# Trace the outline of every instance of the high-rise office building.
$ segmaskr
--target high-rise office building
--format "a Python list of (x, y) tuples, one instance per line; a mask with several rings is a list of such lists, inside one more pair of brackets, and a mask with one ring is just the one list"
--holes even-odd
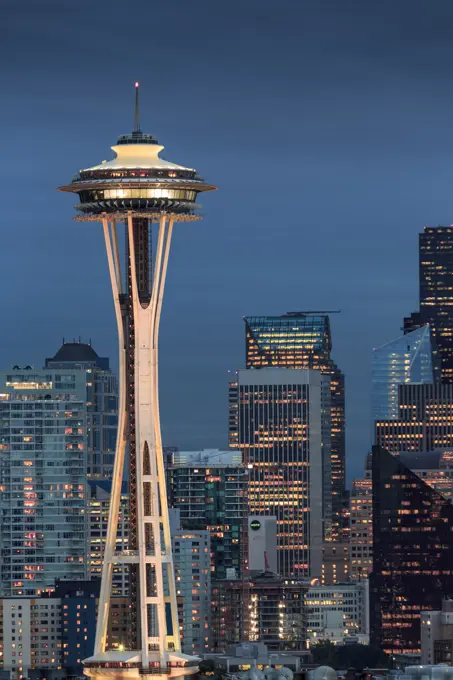
[(435, 449), (444, 449), (453, 448), (453, 384), (408, 384), (398, 386), (399, 420), (381, 420), (375, 422), (375, 443), (393, 453), (401, 451), (431, 451)]
[(425, 226), (423, 231), (419, 236), (419, 298), (420, 310), (403, 320), (405, 332), (409, 332), (425, 324), (430, 324), (438, 357), (438, 361), (442, 382), (453, 383), (453, 226), (443, 226), (433, 227)]
[(53, 588), (56, 578), (87, 578), (87, 543), (88, 531), (86, 510), (87, 496), (86, 485), (89, 465), (93, 474), (111, 472), (117, 414), (116, 379), (109, 368), (108, 359), (98, 357), (92, 347), (83, 343), (64, 343), (54, 358), (47, 359), (44, 369), (36, 370), (29, 365), (22, 368), (15, 366), (9, 371), (0, 374), (0, 509), (2, 520), (0, 531), (2, 555), (0, 586), (3, 596), (36, 595)]
[(451, 528), (453, 524), (453, 505), (444, 495), (427, 484), (417, 469), (412, 469), (413, 454), (409, 452), (394, 456), (380, 447), (373, 447), (372, 461), (373, 509), (373, 571), (370, 577), (370, 602), (372, 641), (375, 645), (391, 655), (406, 653), (420, 654), (420, 618), (424, 610), (437, 610), (441, 608), (442, 600), (453, 595), (453, 541)]
[(329, 457), (328, 442), (323, 448), (325, 431), (323, 419), (329, 417), (329, 410), (325, 408), (325, 401), (330, 395), (329, 377), (316, 370), (268, 367), (257, 370), (252, 368), (238, 371), (236, 381), (230, 385), (230, 442), (241, 450), (249, 473), (248, 498), (250, 514), (275, 516), (277, 520), (278, 571), (283, 576), (300, 578), (321, 576), (323, 531), (323, 456)]
[(398, 388), (399, 384), (414, 383), (433, 383), (434, 379), (433, 364), (433, 356), (429, 325), (425, 325), (393, 341), (374, 349), (372, 357), (372, 422), (379, 420), (395, 420), (399, 418)]
[(325, 491), (325, 506), (327, 514), (331, 503), (332, 521), (331, 528), (326, 524), (325, 528), (326, 538), (336, 539), (340, 534), (342, 494), (345, 488), (345, 405), (344, 376), (331, 357), (332, 343), (329, 317), (327, 313), (317, 312), (296, 312), (279, 316), (245, 317), (246, 331), (246, 368), (277, 367), (314, 369), (330, 376), (330, 483), (331, 501)]
[(169, 507), (179, 509), (181, 528), (193, 531), (198, 530), (210, 531), (211, 575), (213, 579), (242, 578), (247, 560), (247, 468), (240, 462), (240, 455), (232, 451), (206, 450), (197, 452), (175, 452), (171, 463), (167, 465), (167, 482)]

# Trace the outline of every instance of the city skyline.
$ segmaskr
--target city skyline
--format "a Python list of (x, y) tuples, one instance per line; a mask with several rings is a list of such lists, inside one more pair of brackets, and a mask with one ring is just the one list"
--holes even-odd
[[(169, 154), (178, 149), (181, 158), (220, 180), (216, 209), (207, 205), (207, 224), (180, 235), (169, 265), (181, 274), (170, 282), (162, 323), (162, 412), (165, 443), (182, 447), (227, 446), (227, 370), (243, 367), (242, 315), (279, 314), (298, 309), (343, 309), (332, 321), (335, 359), (346, 375), (348, 478), (360, 472), (369, 444), (369, 390), (372, 350), (397, 336), (402, 317), (417, 307), (417, 241), (424, 224), (449, 224), (453, 219), (450, 191), (450, 79), (451, 48), (446, 28), (453, 18), (453, 8), (445, 1), (428, 8), (422, 2), (380, 3), (378, 12), (350, 0), (335, 8), (329, 3), (281, 3), (276, 21), (271, 2), (215, 8), (201, 1), (189, 8), (180, 1), (170, 7), (138, 3), (137, 10), (172, 28), (175, 39), (171, 51), (164, 34), (152, 36), (155, 51), (167, 57), (157, 65), (144, 40), (137, 39), (137, 49), (120, 55), (109, 38), (123, 20), (125, 33), (145, 38), (145, 28), (124, 16), (119, 3), (113, 1), (107, 14), (100, 5), (92, 9), (84, 40), (104, 47), (86, 52), (75, 29), (75, 10), (44, 2), (25, 25), (12, 2), (4, 11), (10, 26), (2, 46), (12, 66), (2, 79), (5, 95), (4, 127), (10, 131), (4, 147), (7, 162), (2, 170), (2, 186), (12, 200), (5, 208), (5, 240), (0, 262), (4, 286), (14, 282), (14, 295), (4, 300), (5, 329), (0, 345), (3, 366), (35, 362), (63, 336), (91, 337), (100, 354), (115, 357), (113, 307), (100, 316), (89, 292), (94, 285), (100, 298), (108, 296), (105, 263), (92, 273), (82, 263), (100, 261), (103, 245), (99, 233), (88, 247), (71, 224), (63, 198), (55, 199), (52, 188), (75, 168), (99, 159), (115, 134), (130, 127), (134, 116), (128, 90), (135, 77), (142, 81), (146, 126), (170, 141)], [(276, 163), (284, 163), (289, 172), (274, 178), (279, 193), (276, 202), (264, 201), (267, 173), (268, 137), (274, 138)], [(49, 304), (34, 305), (30, 300), (30, 278), (18, 276), (14, 260), (19, 257)], [(179, 78), (182, 57), (190, 48), (194, 67), (201, 73), (196, 80)], [(241, 210), (241, 219), (234, 224), (230, 214), (232, 196)], [(197, 322), (187, 314), (191, 298), (197, 298)], [(183, 383), (174, 409), (174, 389), (179, 379)], [(192, 262), (204, 259), (204, 267), (195, 268)], [(14, 314), (13, 301), (24, 313)], [(21, 182), (28, 186), (25, 202)], [(33, 50), (33, 70), (27, 55)]]

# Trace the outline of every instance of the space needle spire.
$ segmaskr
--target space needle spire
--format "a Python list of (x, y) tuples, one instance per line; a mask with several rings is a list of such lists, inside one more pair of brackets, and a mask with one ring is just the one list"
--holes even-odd
[(134, 132), (139, 133), (140, 131), (140, 119), (139, 96), (139, 82), (135, 81), (135, 109), (134, 128)]
[[(135, 83), (136, 98), (134, 132), (120, 136), (113, 149), (113, 159), (80, 171), (69, 185), (60, 187), (61, 191), (76, 193), (79, 197), (76, 220), (101, 222), (103, 229), (119, 339), (119, 379), (120, 383), (118, 429), (107, 535), (104, 555), (94, 654), (84, 661), (84, 674), (96, 678), (138, 678), (147, 674), (162, 678), (187, 675), (197, 670), (197, 658), (181, 653), (173, 563), (160, 425), (158, 378), (158, 345), (160, 320), (172, 237), (175, 223), (201, 219), (196, 202), (199, 193), (216, 189), (199, 178), (194, 169), (168, 162), (159, 156), (163, 148), (154, 136), (140, 131), (138, 83)], [(107, 635), (111, 598), (113, 567), (117, 564), (129, 564), (131, 571), (132, 627), (130, 648), (124, 651), (108, 649)], [(129, 549), (115, 550), (122, 480), (125, 475), (129, 477)], [(124, 239), (121, 243), (119, 225), (125, 225)], [(155, 234), (156, 250), (152, 256), (153, 230)], [(129, 454), (126, 474), (126, 446)]]

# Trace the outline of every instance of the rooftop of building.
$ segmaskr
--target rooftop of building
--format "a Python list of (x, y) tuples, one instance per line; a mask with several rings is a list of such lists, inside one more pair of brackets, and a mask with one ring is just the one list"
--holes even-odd
[(424, 452), (406, 451), (402, 451), (399, 453), (399, 457), (402, 463), (407, 467), (413, 470), (436, 470), (448, 468), (453, 468), (453, 450), (441, 449)]
[(172, 465), (176, 467), (200, 467), (217, 466), (232, 466), (237, 467), (242, 465), (242, 455), (240, 451), (232, 450), (208, 449), (203, 449), (196, 451), (179, 451), (177, 450), (172, 453)]
[(100, 357), (93, 348), (91, 344), (91, 340), (87, 343), (82, 342), (79, 337), (79, 340), (67, 341), (63, 338), (63, 343), (59, 349), (53, 357), (46, 358), (45, 363), (45, 368), (65, 368), (72, 364), (77, 364), (93, 366), (105, 370), (109, 370), (109, 359), (105, 357)]

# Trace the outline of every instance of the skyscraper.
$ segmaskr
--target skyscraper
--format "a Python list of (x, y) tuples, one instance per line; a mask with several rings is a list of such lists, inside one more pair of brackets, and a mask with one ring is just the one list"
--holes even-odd
[[(380, 447), (373, 447), (372, 460), (373, 507), (373, 571), (370, 577), (370, 603), (372, 642), (389, 654), (420, 653), (420, 617), (424, 610), (436, 610), (441, 608), (442, 598), (453, 596), (453, 535), (451, 530), (453, 523), (453, 504), (444, 495), (427, 484), (417, 469), (412, 469), (414, 454), (410, 453), (394, 456)], [(439, 455), (435, 452), (424, 456), (432, 455), (434, 459), (432, 466), (438, 463)]]
[(394, 454), (400, 451), (429, 451), (440, 448), (453, 448), (453, 384), (406, 384), (398, 386), (398, 398), (399, 420), (380, 420), (375, 422), (375, 443)]
[(414, 383), (430, 383), (434, 382), (433, 357), (429, 325), (425, 325), (393, 341), (374, 349), (372, 357), (372, 422), (379, 420), (395, 420), (399, 418), (398, 389), (399, 384)]
[[(94, 654), (85, 664), (85, 673), (95, 676), (136, 677), (152, 673), (158, 676), (188, 674), (196, 669), (196, 660), (181, 653), (160, 424), (158, 393), (158, 347), (159, 327), (171, 240), (175, 223), (200, 219), (195, 201), (198, 194), (216, 188), (207, 184), (191, 169), (165, 161), (159, 155), (163, 148), (152, 135), (143, 133), (140, 126), (137, 82), (134, 132), (120, 137), (113, 148), (115, 158), (79, 172), (70, 184), (60, 189), (79, 195), (78, 220), (101, 222), (103, 226), (119, 339), (120, 396), (118, 433)], [(112, 569), (116, 563), (131, 565), (132, 631), (136, 637), (129, 652), (105, 651), (110, 602)], [(130, 484), (129, 551), (116, 552), (117, 528), (126, 446), (129, 452), (128, 469)], [(124, 245), (118, 238), (117, 223), (126, 224)], [(153, 259), (153, 223), (157, 223), (156, 253)], [(120, 253), (124, 253), (126, 259), (121, 263)]]
[(189, 531), (206, 530), (210, 531), (211, 574), (213, 579), (238, 578), (242, 577), (247, 559), (247, 468), (237, 461), (238, 456), (231, 451), (208, 450), (199, 452), (179, 452), (175, 453), (171, 464), (167, 466), (167, 482), (169, 507), (178, 509), (182, 528)]
[(45, 360), (45, 368), (56, 369), (61, 369), (61, 373), (57, 375), (57, 379), (64, 387), (65, 375), (64, 370), (85, 372), (86, 378), (86, 410), (87, 458), (87, 474), (89, 478), (111, 479), (113, 472), (114, 457), (118, 420), (118, 380), (110, 368), (108, 358), (98, 356), (91, 345), (80, 341), (67, 342), (63, 340), (63, 344), (54, 356)]
[(324, 406), (330, 395), (329, 377), (316, 370), (280, 368), (264, 368), (257, 370), (252, 368), (238, 371), (237, 379), (230, 387), (230, 442), (243, 452), (244, 462), (249, 471), (248, 493), (250, 514), (276, 516), (278, 541), (278, 571), (283, 576), (301, 578), (310, 576), (321, 577), (323, 529), (323, 456), (329, 456), (328, 442), (323, 448), (323, 438), (326, 434), (323, 421), (330, 413)]
[(337, 538), (340, 533), (342, 496), (345, 489), (345, 405), (344, 376), (331, 357), (332, 343), (329, 317), (327, 313), (317, 312), (296, 312), (279, 316), (245, 317), (246, 331), (246, 368), (278, 367), (315, 369), (330, 376), (330, 470), (331, 486), (332, 526), (325, 538)]
[(441, 378), (443, 382), (449, 383), (453, 382), (453, 225), (443, 227), (424, 227), (424, 231), (419, 236), (419, 267), (420, 309), (404, 320), (404, 327), (406, 332), (425, 324), (430, 324), (439, 358)]
[(57, 578), (87, 578), (87, 544), (88, 530), (86, 515), (88, 465), (105, 470), (110, 470), (113, 451), (111, 440), (116, 428), (116, 380), (109, 368), (108, 359), (101, 359), (89, 344), (77, 343), (64, 343), (53, 359), (47, 359), (45, 369), (35, 370), (29, 365), (22, 368), (15, 366), (9, 371), (0, 374), (0, 510), (1, 514), (0, 539), (2, 558), (0, 569), (0, 586), (2, 595), (38, 595), (53, 588)]

